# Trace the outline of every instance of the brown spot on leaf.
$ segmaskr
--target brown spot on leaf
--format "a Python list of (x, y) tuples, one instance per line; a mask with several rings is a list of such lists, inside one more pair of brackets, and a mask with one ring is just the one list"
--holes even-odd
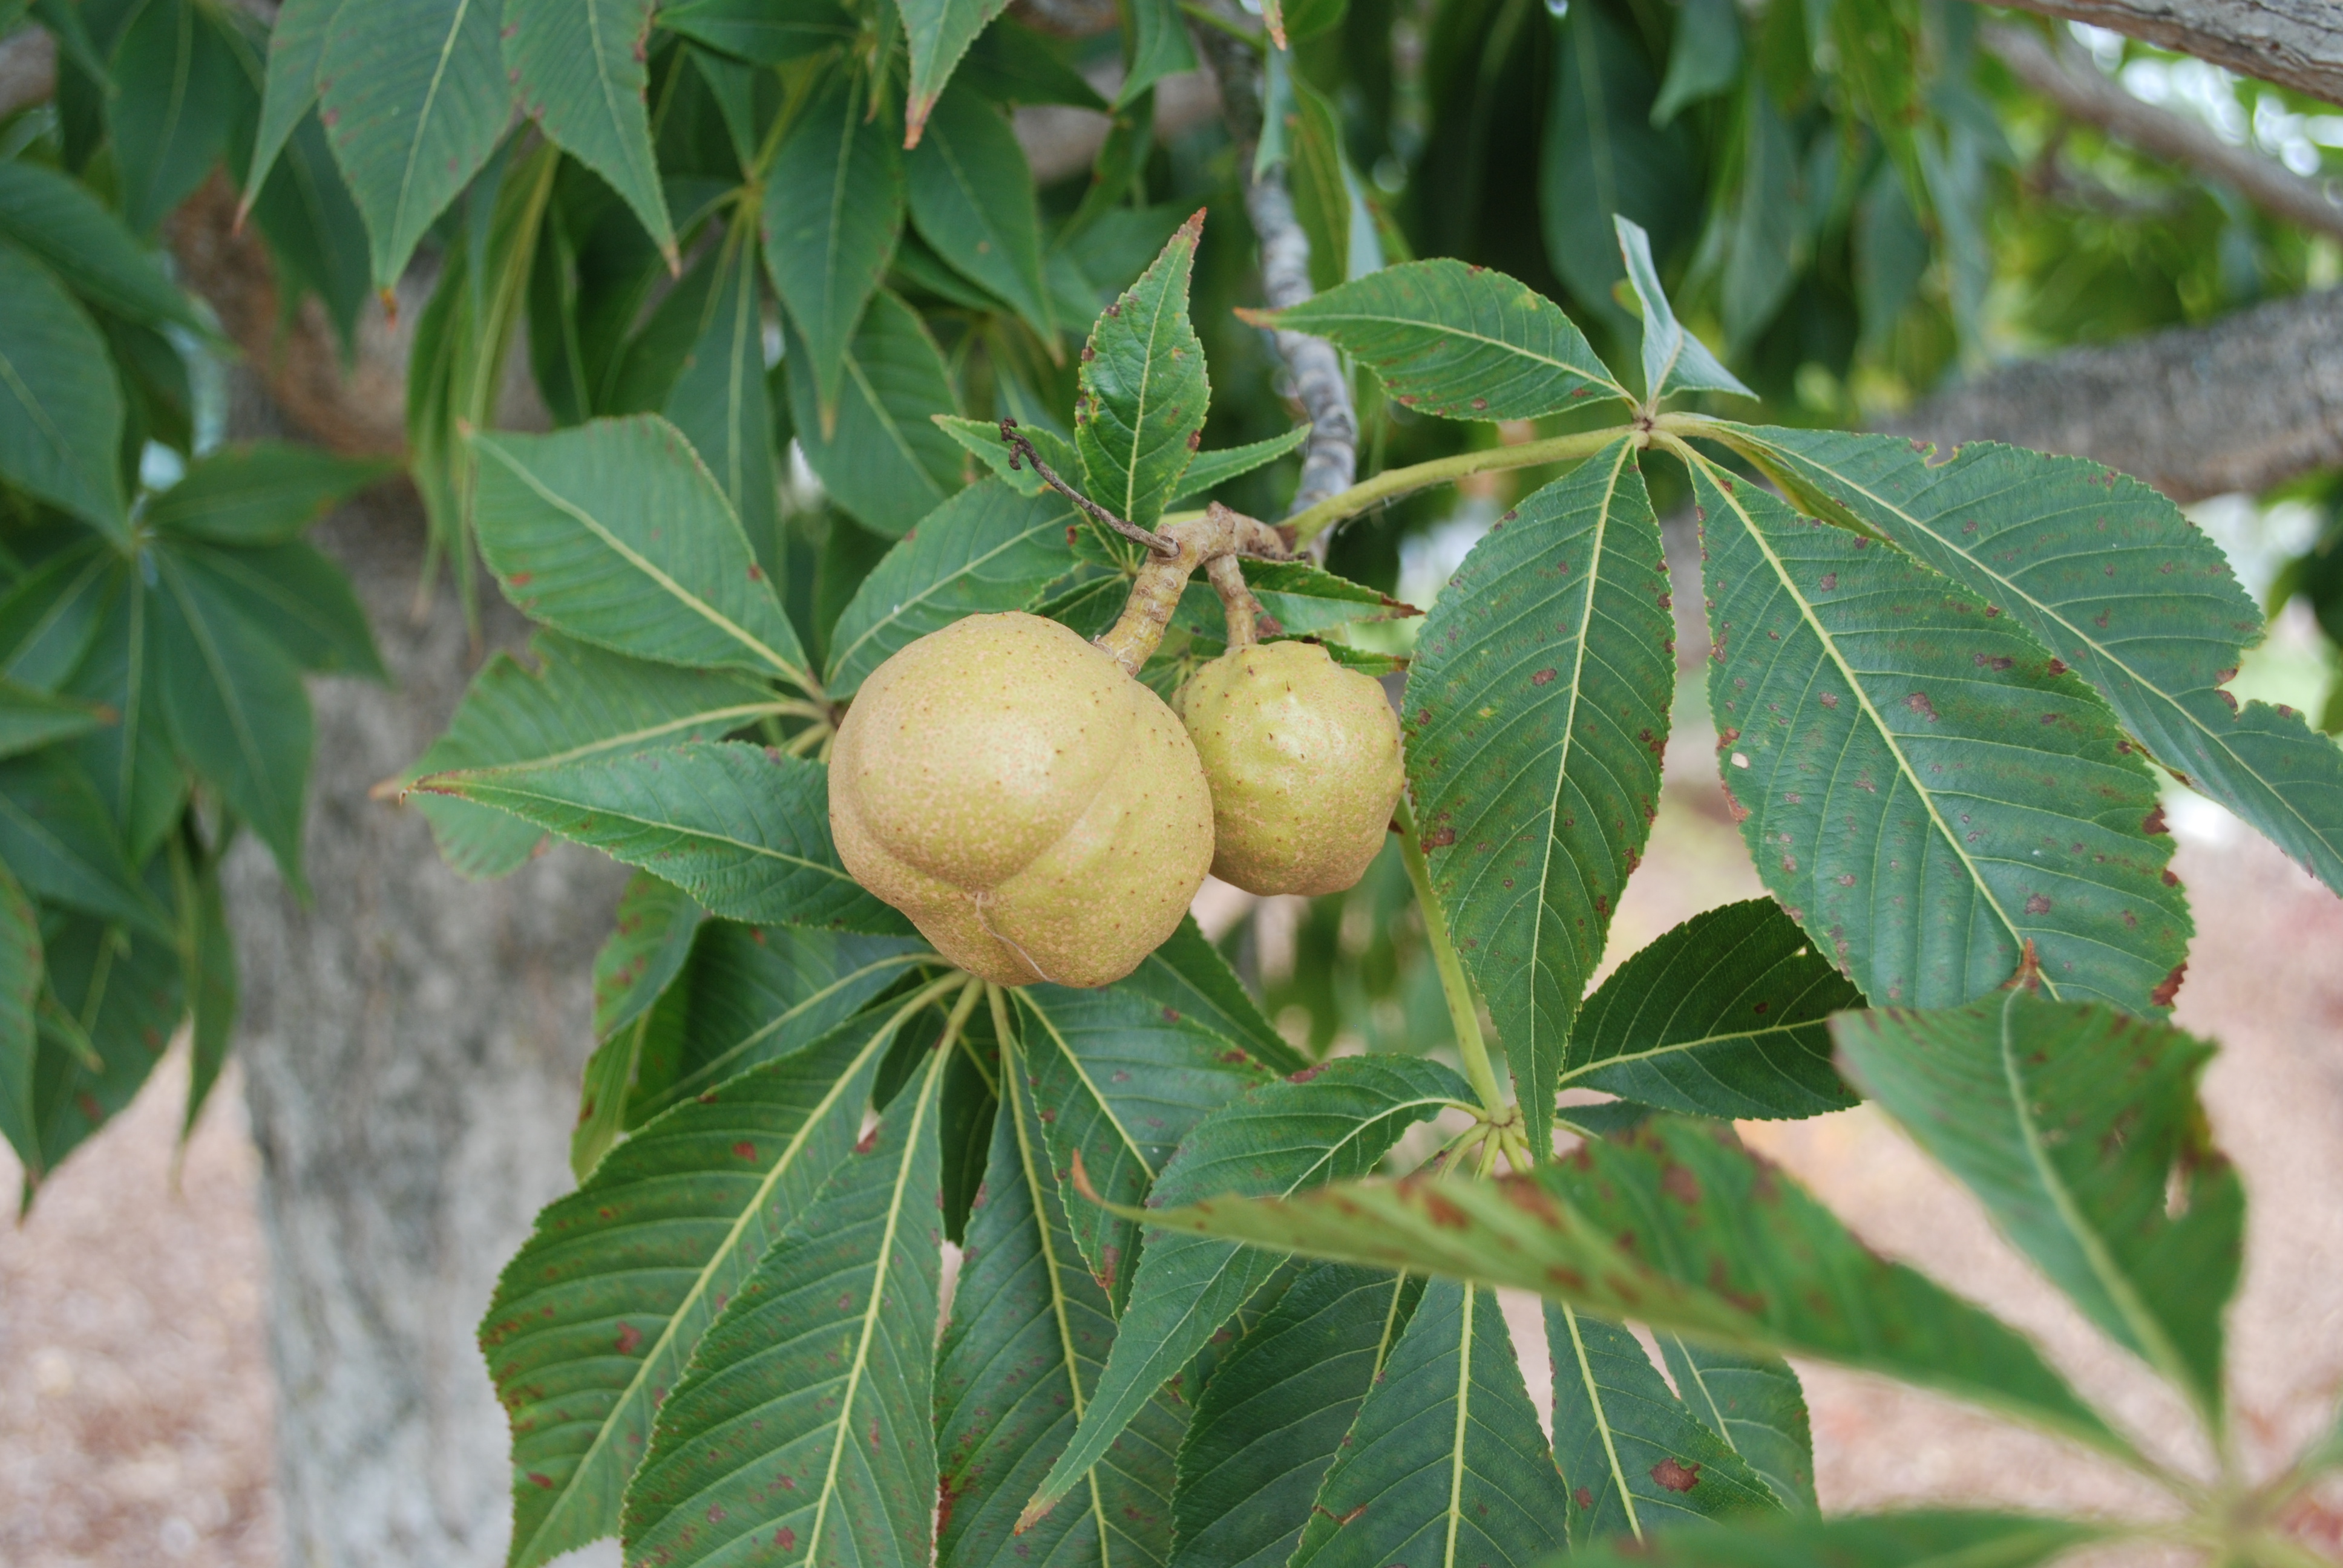
[(1912, 711), (1931, 722), (1937, 722), (1938, 716), (1926, 693), (1915, 691), (1906, 698), (1906, 706)]
[(2158, 1008), (2167, 1008), (2171, 1006), (2183, 982), (2187, 966), (2185, 960), (2173, 969), (2166, 978), (2150, 993), (2151, 1004)]
[(2045, 895), (2036, 893), (2028, 896), (2024, 908), (2026, 913), (2032, 915), (2045, 914), (2050, 911), (2052, 905), (2051, 900)]
[(1543, 687), (1550, 683), (1557, 678), (1558, 672), (1555, 668), (1547, 668), (1535, 672), (1531, 678), (1534, 687)]
[(1651, 1474), (1654, 1481), (1664, 1489), (1680, 1493), (1690, 1493), (1698, 1483), (1700, 1464), (1685, 1465), (1669, 1456), (1652, 1468)]

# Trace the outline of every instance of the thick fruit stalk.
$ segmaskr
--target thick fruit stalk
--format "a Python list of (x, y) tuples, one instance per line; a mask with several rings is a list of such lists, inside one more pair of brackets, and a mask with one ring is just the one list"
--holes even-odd
[(868, 890), (905, 913), (942, 955), (969, 972), (1001, 984), (1105, 985), (1123, 977), (1175, 930), (1212, 859), (1212, 802), (1195, 752), (1176, 716), (1105, 653), (1060, 624), (1022, 613), (972, 616), (907, 645), (867, 679), (839, 729), (830, 767), (830, 826), (846, 869)]
[(1215, 823), (1213, 874), (1246, 890), (1264, 894), (1327, 894), (1354, 886), (1386, 839), (1403, 780), (1400, 731), (1381, 686), (1369, 677), (1335, 664), (1323, 648), (1305, 641), (1282, 641), (1233, 648), (1193, 674), (1181, 694), (1181, 711), (1211, 788)]

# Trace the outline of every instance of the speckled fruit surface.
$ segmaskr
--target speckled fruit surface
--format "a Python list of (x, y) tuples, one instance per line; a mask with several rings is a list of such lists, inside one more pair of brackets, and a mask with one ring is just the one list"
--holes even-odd
[(970, 617), (902, 648), (866, 679), (840, 728), (830, 763), (830, 826), (845, 867), (867, 890), (904, 912), (945, 957), (971, 973), (1007, 986), (1043, 980), (1089, 988), (1121, 980), (1174, 930), (1212, 859), (1212, 803), (1194, 748), (1169, 707), (1075, 632), (1043, 618), (1016, 612)]
[(1323, 894), (1355, 886), (1384, 840), (1403, 779), (1399, 727), (1377, 681), (1335, 664), (1322, 646), (1283, 640), (1230, 650), (1195, 672), (1181, 694), (1182, 718), (1211, 786), (1217, 847), (1212, 870), (1222, 879), (1257, 894)]

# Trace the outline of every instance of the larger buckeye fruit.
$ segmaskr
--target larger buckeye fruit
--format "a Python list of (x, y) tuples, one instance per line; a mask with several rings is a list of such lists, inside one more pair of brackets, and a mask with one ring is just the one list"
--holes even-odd
[(1355, 886), (1384, 840), (1403, 779), (1398, 723), (1377, 681), (1335, 664), (1322, 646), (1295, 640), (1234, 648), (1197, 670), (1180, 694), (1182, 718), (1210, 781), (1215, 820), (1214, 875), (1249, 891), (1262, 894), (1328, 894)]
[(942, 955), (969, 972), (1007, 986), (1041, 980), (1088, 988), (1119, 980), (1174, 931), (1212, 859), (1212, 804), (1195, 751), (1179, 720), (1160, 699), (1072, 630), (1041, 618), (1017, 612), (969, 617), (900, 648), (867, 678), (840, 725), (832, 754), (830, 797), (832, 834), (846, 868), (863, 887), (905, 913)]

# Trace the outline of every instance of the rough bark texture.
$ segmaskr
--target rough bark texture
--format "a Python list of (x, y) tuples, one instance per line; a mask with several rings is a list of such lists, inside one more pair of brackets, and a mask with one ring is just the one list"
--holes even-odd
[(2343, 7), (2334, 0), (2010, 0), (2010, 4), (2041, 14), (2084, 22), (2202, 58), (2238, 73), (2287, 85), (2331, 103), (2343, 104)]
[[(343, 509), (313, 536), (350, 571), (397, 687), (337, 679), (313, 683), (318, 739), (305, 847), (315, 900), (303, 908), (249, 839), (229, 859), (226, 891), (245, 980), (240, 1041), (271, 1261), (270, 1348), (278, 1380), (277, 1464), (289, 1565), (488, 1567), (501, 1561), (508, 1526), (506, 1430), (472, 1336), (498, 1271), (541, 1204), (570, 1185), (566, 1148), (590, 1030), (590, 964), (623, 880), (618, 867), (583, 851), (558, 848), (498, 884), (467, 884), (442, 865), (419, 813), (367, 798), (368, 786), (402, 769), (442, 729), (477, 663), (452, 592), (419, 624), (408, 612), (423, 552), (421, 509), (405, 487), (387, 487)], [(518, 641), (519, 618), (498, 605), (486, 617), (492, 638)]]
[(2343, 465), (2343, 289), (2288, 297), (2235, 314), (2205, 327), (2174, 330), (2009, 366), (1915, 407), (1879, 427), (1949, 447), (1966, 440), (1993, 439), (2090, 457), (2140, 477), (2177, 500), (2264, 488), (2312, 469)]
[(2055, 49), (2033, 31), (1996, 24), (1983, 30), (1984, 42), (2020, 81), (2056, 104), (2065, 112), (2143, 150), (2180, 163), (2237, 189), (2247, 200), (2282, 220), (2343, 238), (2343, 206), (2325, 182), (2304, 178), (2281, 165), (2249, 149), (2227, 144), (2200, 122), (2152, 106), (2136, 97), (2073, 47)]

